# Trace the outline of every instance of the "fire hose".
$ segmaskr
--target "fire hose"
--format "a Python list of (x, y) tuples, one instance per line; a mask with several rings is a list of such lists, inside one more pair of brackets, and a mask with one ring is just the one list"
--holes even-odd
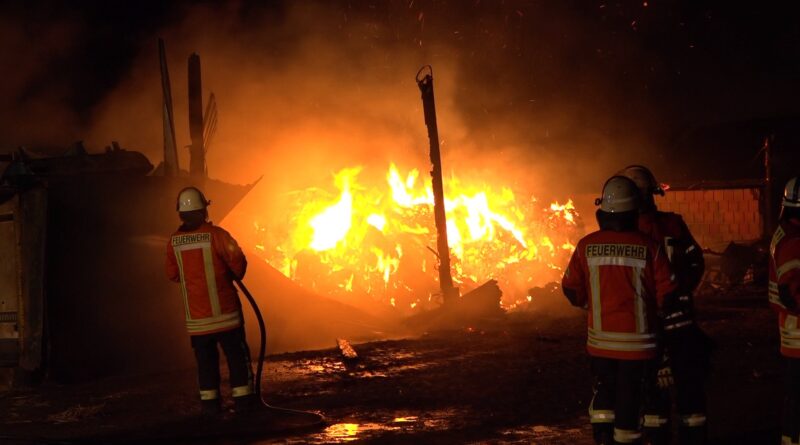
[(235, 282), (239, 288), (246, 297), (255, 315), (259, 327), (260, 335), (259, 353), (256, 371), (254, 378), (254, 391), (258, 400), (264, 408), (289, 414), (300, 415), (314, 420), (308, 426), (310, 427), (319, 425), (325, 422), (325, 418), (321, 414), (309, 411), (300, 410), (270, 405), (264, 399), (261, 390), (261, 382), (266, 350), (266, 328), (264, 320), (260, 310), (254, 298), (248, 289), (240, 279), (236, 279)]

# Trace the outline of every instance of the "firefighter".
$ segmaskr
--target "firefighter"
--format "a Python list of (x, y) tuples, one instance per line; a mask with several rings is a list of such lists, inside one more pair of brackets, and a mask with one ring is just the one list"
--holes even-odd
[(188, 187), (180, 192), (177, 199), (177, 208), (182, 224), (167, 243), (166, 272), (169, 279), (180, 283), (185, 309), (186, 325), (197, 362), (202, 416), (213, 417), (221, 414), (219, 358), (218, 343), (227, 357), (230, 383), (236, 413), (246, 412), (255, 407), (251, 362), (242, 321), (241, 305), (233, 281), (244, 277), (247, 264), (245, 256), (236, 242), (228, 232), (208, 221), (207, 207), (210, 203), (198, 188)]
[(600, 230), (590, 234), (579, 241), (562, 281), (563, 292), (572, 305), (588, 309), (588, 334), (587, 345), (594, 382), (594, 395), (589, 410), (595, 441), (599, 444), (640, 444), (642, 439), (640, 420), (646, 374), (650, 362), (658, 356), (658, 306), (671, 304), (676, 296), (677, 285), (663, 249), (651, 239), (637, 230), (640, 200), (636, 184), (627, 177), (614, 176), (605, 183), (602, 197), (595, 202), (601, 206), (596, 215)]
[(770, 304), (778, 314), (779, 327), (781, 340), (780, 351), (785, 358), (785, 377), (782, 428), (782, 445), (800, 445), (800, 328), (797, 321), (800, 316), (800, 178), (796, 177), (788, 181), (785, 188), (778, 228), (774, 234), (770, 245), (769, 280), (768, 292)]
[(706, 442), (706, 406), (705, 387), (710, 355), (710, 341), (695, 322), (692, 293), (701, 280), (704, 272), (704, 261), (702, 250), (680, 215), (657, 210), (654, 195), (664, 195), (664, 191), (649, 169), (640, 165), (631, 165), (619, 173), (633, 180), (639, 188), (641, 203), (638, 226), (640, 231), (648, 235), (662, 246), (670, 262), (679, 286), (679, 299), (663, 314), (662, 337), (663, 349), (660, 361), (651, 374), (648, 391), (648, 406), (645, 411), (644, 424), (645, 434), (649, 442), (655, 445), (669, 444), (671, 440), (671, 387), (674, 386), (677, 410), (680, 416), (679, 439), (680, 444), (702, 444)]

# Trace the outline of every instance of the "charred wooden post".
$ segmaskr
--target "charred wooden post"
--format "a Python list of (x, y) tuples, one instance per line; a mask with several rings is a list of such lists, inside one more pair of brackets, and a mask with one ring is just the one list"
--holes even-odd
[(166, 57), (165, 45), (163, 39), (159, 39), (158, 42), (163, 98), (163, 104), (162, 108), (163, 114), (164, 142), (164, 159), (163, 172), (164, 176), (177, 176), (179, 171), (175, 130), (171, 89)]
[(204, 130), (203, 113), (201, 71), (200, 58), (198, 54), (194, 53), (188, 58), (188, 79), (189, 121), (191, 141), (190, 152), (190, 176), (199, 178), (206, 176), (205, 148), (203, 136)]
[(447, 304), (459, 296), (459, 289), (454, 287), (452, 278), (447, 233), (443, 186), (442, 169), (437, 122), (436, 117), (432, 71), (431, 66), (427, 65), (421, 68), (417, 74), (416, 80), (422, 96), (425, 123), (427, 127), (430, 146), (430, 160), (432, 164), (431, 176), (434, 199), (434, 213), (437, 232), (437, 253), (439, 261), (439, 276), (440, 286), (444, 301)]
[(217, 107), (214, 92), (210, 93), (205, 112), (203, 116), (203, 145), (204, 153), (207, 153), (210, 147), (214, 135), (216, 131), (217, 121)]

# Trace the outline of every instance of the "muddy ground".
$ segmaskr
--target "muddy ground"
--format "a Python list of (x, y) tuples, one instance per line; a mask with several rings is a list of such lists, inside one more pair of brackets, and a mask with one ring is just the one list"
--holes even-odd
[[(326, 416), (327, 425), (313, 430), (287, 430), (281, 422), (254, 419), (247, 432), (268, 430), (267, 437), (187, 438), (210, 425), (198, 422), (194, 371), (108, 379), (92, 383), (72, 385), (45, 384), (35, 389), (19, 389), (0, 394), (0, 443), (189, 443), (258, 444), (299, 443), (494, 443), (591, 444), (586, 408), (591, 394), (587, 358), (583, 347), (585, 332), (583, 313), (577, 310), (570, 316), (549, 320), (539, 314), (511, 313), (506, 318), (456, 330), (433, 331), (414, 339), (391, 340), (354, 345), (361, 360), (346, 364), (336, 349), (269, 355), (263, 381), (265, 398), (274, 405), (321, 412)], [(777, 349), (777, 328), (760, 289), (699, 299), (700, 323), (717, 343), (709, 387), (709, 414), (712, 443), (727, 444), (778, 443), (781, 365)]]

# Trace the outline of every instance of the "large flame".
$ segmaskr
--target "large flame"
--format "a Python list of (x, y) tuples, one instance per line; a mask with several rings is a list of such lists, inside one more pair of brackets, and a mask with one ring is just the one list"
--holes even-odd
[[(366, 186), (358, 182), (362, 167), (342, 169), (333, 178), (338, 193), (333, 196), (319, 189), (309, 189), (293, 193), (285, 223), (255, 224), (262, 240), (257, 246), (266, 260), (288, 277), (319, 292), (333, 296), (366, 295), (400, 308), (422, 308), (435, 299), (438, 288), (436, 237), (433, 214), (433, 195), (430, 181), (422, 181), (416, 168), (403, 175), (395, 165), (390, 164), (384, 185)], [(504, 292), (503, 306), (510, 307), (524, 300), (528, 288), (556, 280), (578, 237), (577, 216), (572, 200), (543, 206), (530, 194), (521, 203), (511, 188), (491, 186), (484, 183), (466, 183), (453, 176), (445, 179), (445, 208), (454, 282), (466, 291), (491, 278), (498, 280)]]

